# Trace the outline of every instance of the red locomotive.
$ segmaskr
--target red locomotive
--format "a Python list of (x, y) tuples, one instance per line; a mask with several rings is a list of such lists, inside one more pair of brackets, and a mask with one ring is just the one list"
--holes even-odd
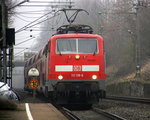
[[(50, 39), (47, 44), (38, 54), (34, 56), (26, 62), (24, 71), (25, 81), (25, 89), (30, 90), (29, 85), (32, 78), (28, 76), (28, 71), (32, 68), (38, 68), (40, 75), (36, 79), (38, 80), (39, 84), (37, 91), (52, 99), (58, 104), (85, 104), (91, 105), (94, 103), (98, 102), (100, 97), (102, 98), (105, 97), (104, 83), (104, 79), (106, 78), (105, 70), (104, 57), (104, 47), (103, 40), (101, 36), (92, 34), (93, 30), (90, 26), (86, 25), (72, 25), (78, 13), (82, 11), (86, 12), (88, 15), (88, 12), (82, 9), (62, 9), (66, 16), (67, 20), (70, 24), (62, 26), (57, 29), (57, 34), (53, 35)], [(73, 15), (69, 17), (67, 15), (67, 11), (75, 11)]]
[(105, 97), (104, 83), (104, 79), (106, 78), (105, 70), (104, 57), (104, 46), (102, 36), (91, 34), (93, 29), (89, 26), (83, 25), (66, 25), (61, 27), (57, 30), (57, 34), (51, 37), (47, 44), (38, 54), (34, 56), (26, 62), (25, 67), (25, 89), (29, 89), (29, 83), (31, 79), (27, 74), (30, 68), (36, 68), (40, 71), (40, 76), (36, 78), (39, 82), (39, 86), (37, 90), (39, 92), (44, 93), (45, 96), (49, 96), (54, 99), (55, 103), (62, 104), (75, 103), (92, 104), (99, 101), (99, 97)]

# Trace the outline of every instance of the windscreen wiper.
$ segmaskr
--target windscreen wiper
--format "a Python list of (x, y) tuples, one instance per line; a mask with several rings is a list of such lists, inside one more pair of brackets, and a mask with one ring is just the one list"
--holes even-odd
[(97, 42), (96, 45), (95, 49), (93, 53), (93, 57), (96, 53), (97, 51)]
[(59, 53), (59, 55), (62, 55), (58, 44), (57, 45), (57, 49)]

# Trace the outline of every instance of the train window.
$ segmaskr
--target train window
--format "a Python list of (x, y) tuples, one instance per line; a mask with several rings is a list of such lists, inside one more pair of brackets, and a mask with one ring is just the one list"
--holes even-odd
[(36, 54), (35, 62), (36, 61), (38, 60), (38, 54)]
[(27, 67), (27, 61), (25, 64), (25, 67)]
[(97, 54), (98, 50), (97, 47), (98, 49), (97, 44), (97, 40), (95, 39), (82, 39), (78, 41), (78, 52), (80, 53), (93, 54)]
[(33, 59), (33, 64), (35, 62), (36, 56), (36, 54)]
[(40, 57), (40, 53), (38, 53), (38, 60)]
[(65, 38), (63, 39), (57, 39), (57, 48), (56, 53), (59, 54), (97, 54), (98, 52), (98, 46), (97, 42), (98, 43), (96, 38), (71, 38), (67, 39)]
[(31, 65), (31, 63), (32, 59), (29, 60), (29, 65)]
[(71, 54), (69, 53), (75, 54), (76, 52), (76, 39), (58, 39), (57, 42), (57, 53), (64, 54)]
[(27, 66), (29, 66), (29, 59), (27, 62)]
[(47, 55), (48, 49), (48, 43), (44, 48), (43, 54)]
[(42, 57), (44, 49), (42, 49), (40, 53), (40, 59)]
[(42, 49), (41, 49), (38, 55), (38, 59), (40, 59), (41, 55)]
[(34, 57), (32, 57), (31, 60), (31, 64), (33, 64)]

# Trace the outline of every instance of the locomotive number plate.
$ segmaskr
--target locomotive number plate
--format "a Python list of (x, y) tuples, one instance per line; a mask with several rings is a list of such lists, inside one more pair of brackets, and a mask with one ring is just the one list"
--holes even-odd
[(84, 77), (84, 75), (82, 74), (71, 74), (71, 77)]
[(73, 67), (73, 71), (82, 71), (82, 66), (80, 65), (74, 65)]

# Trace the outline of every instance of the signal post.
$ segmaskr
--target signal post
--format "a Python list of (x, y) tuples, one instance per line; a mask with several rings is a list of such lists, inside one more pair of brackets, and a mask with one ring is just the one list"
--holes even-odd
[(32, 78), (29, 83), (29, 87), (33, 90), (33, 98), (37, 97), (36, 96), (36, 89), (38, 88), (39, 84), (38, 80), (35, 78), (39, 76), (39, 71), (35, 68), (31, 68), (28, 72), (28, 76)]

